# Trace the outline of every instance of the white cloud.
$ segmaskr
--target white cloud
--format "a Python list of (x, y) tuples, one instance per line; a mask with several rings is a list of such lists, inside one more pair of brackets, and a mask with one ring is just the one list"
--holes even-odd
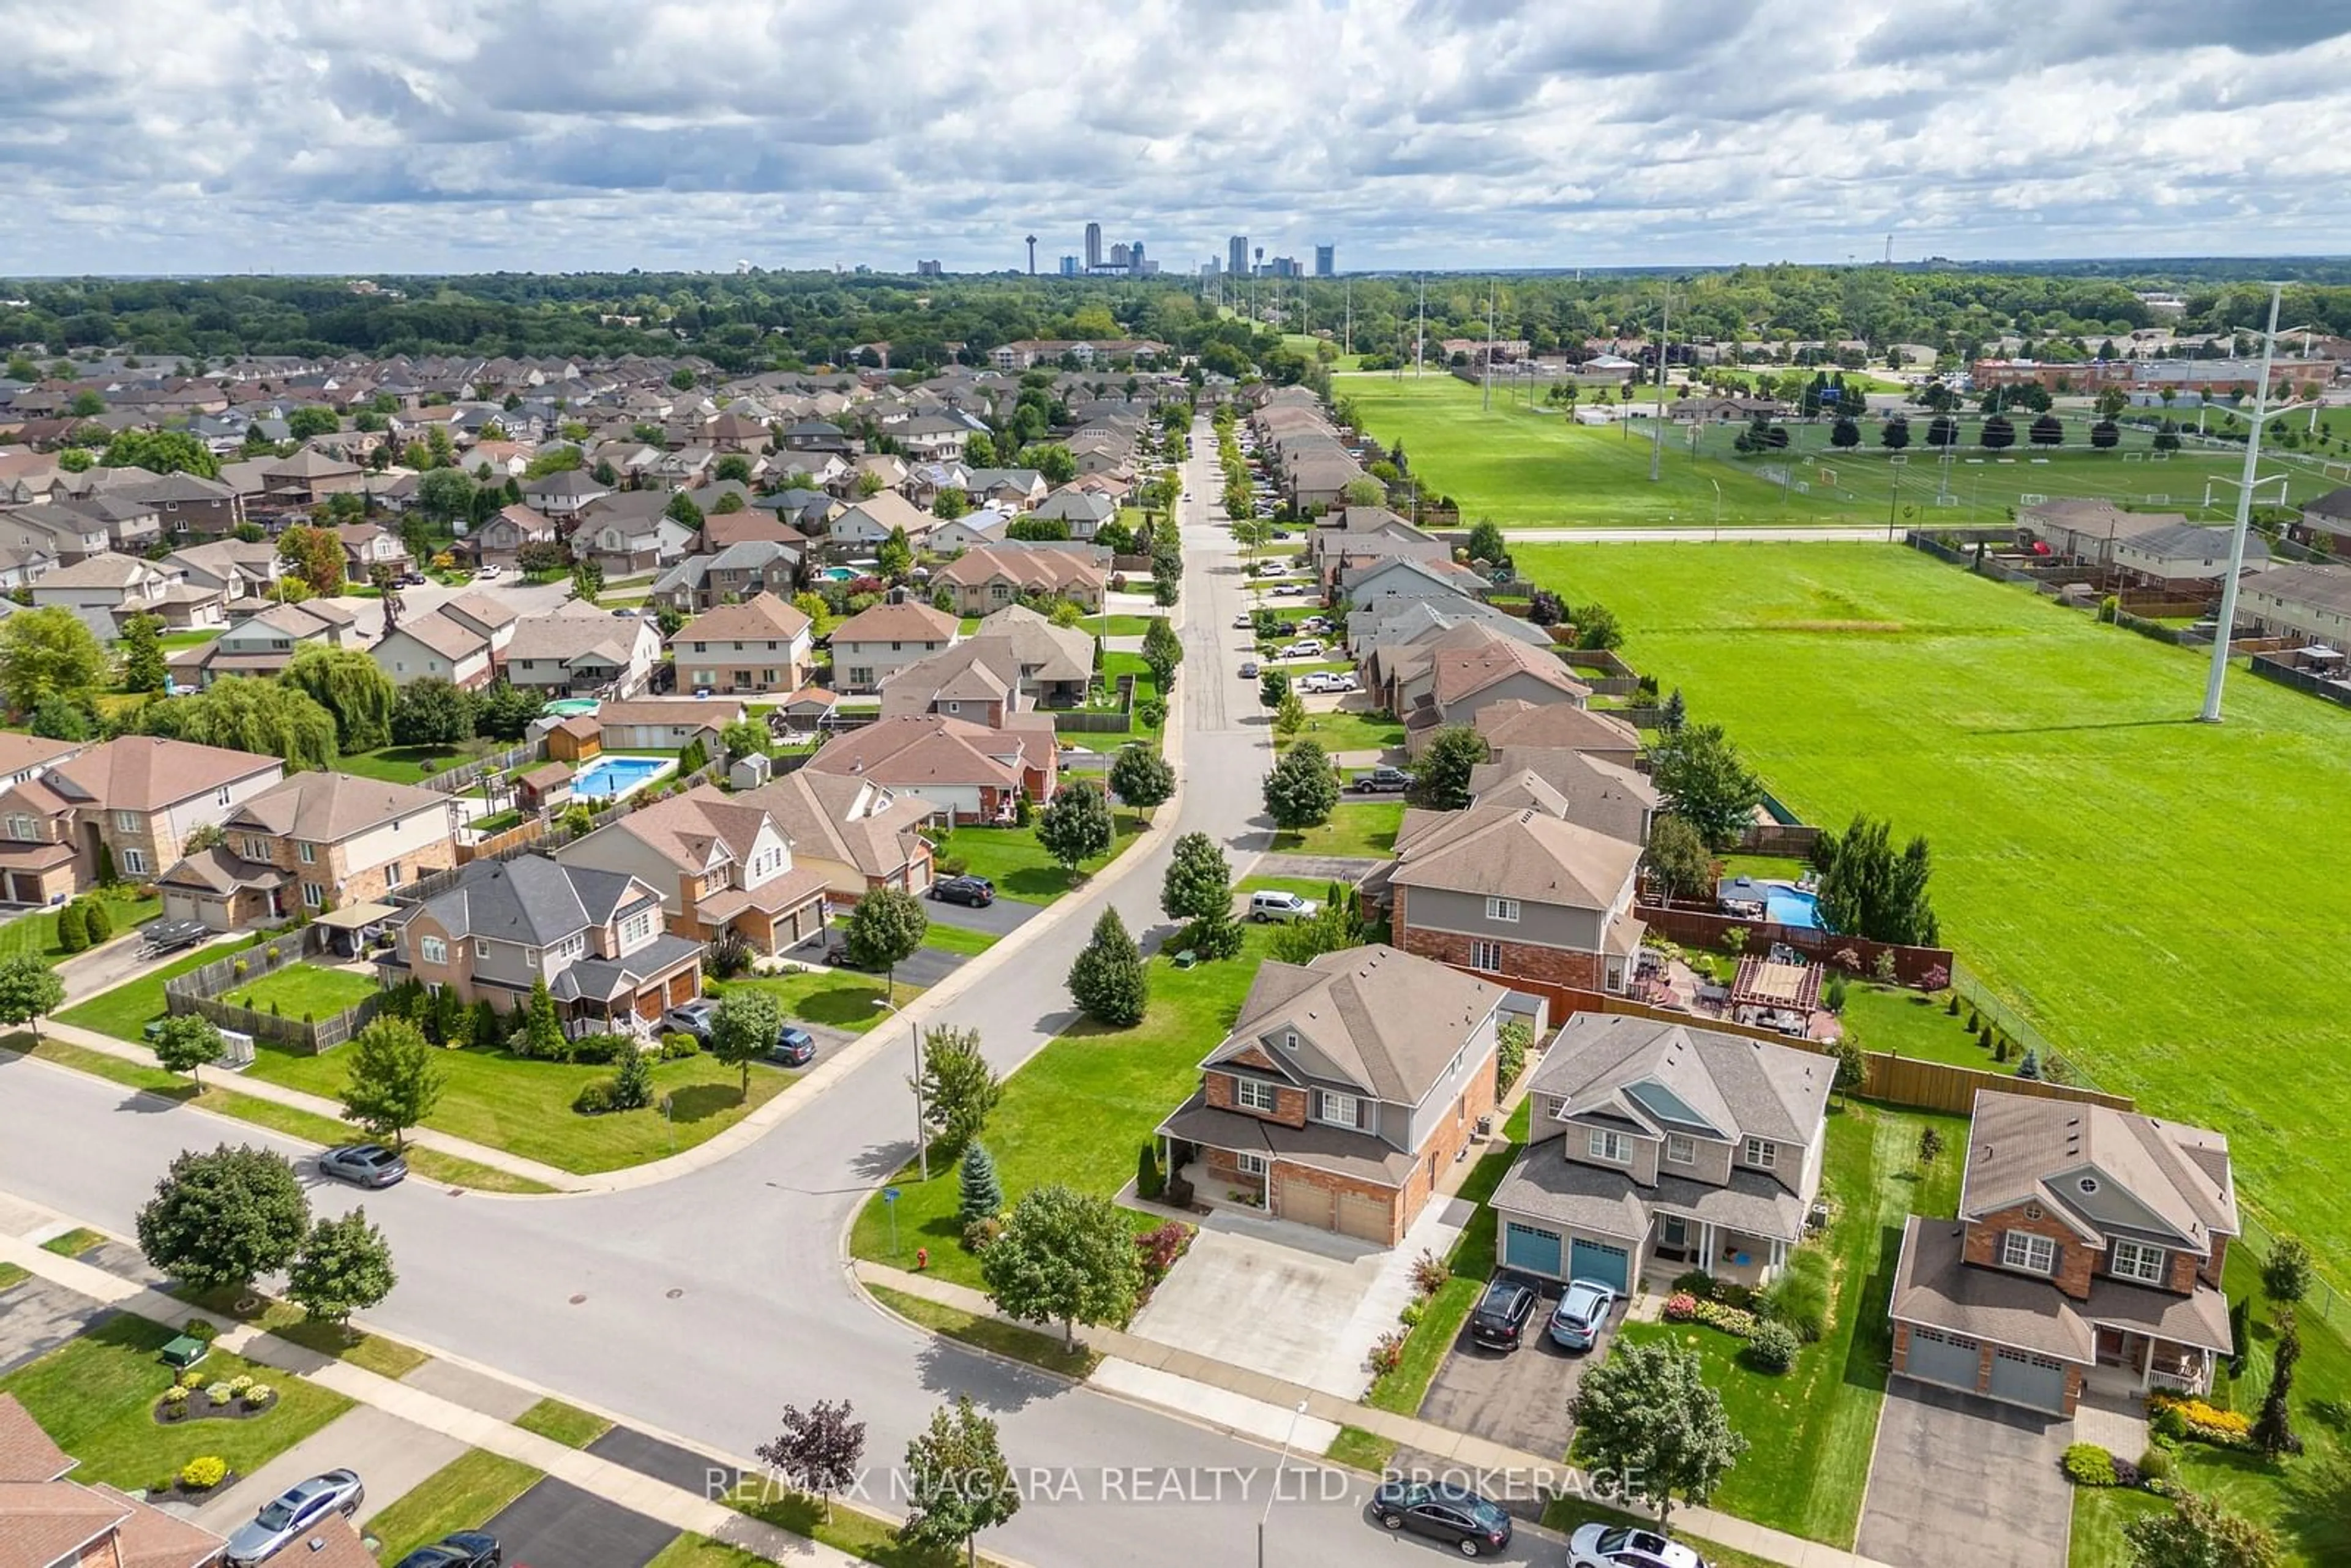
[(1895, 231), (1899, 254), (1961, 256), (2308, 251), (2339, 248), (2351, 222), (2351, 5), (2344, 1), (2066, 0), (1738, 5), (1702, 0), (1597, 6), (1467, 0), (1353, 5), (1301, 0), (1164, 0), (1134, 13), (1017, 0), (975, 8), (877, 0), (677, 5), (667, 0), (447, 0), (425, 9), (330, 0), (0, 0), (12, 59), (0, 97), (0, 272), (439, 270), (867, 263), (901, 270), (923, 255), (967, 269), (1017, 265), (1033, 231), (1047, 266), (1095, 218), (1112, 239), (1143, 238), (1168, 267), (1189, 267), (1242, 231), (1277, 255), (1334, 240), (1350, 267), (1844, 258)]

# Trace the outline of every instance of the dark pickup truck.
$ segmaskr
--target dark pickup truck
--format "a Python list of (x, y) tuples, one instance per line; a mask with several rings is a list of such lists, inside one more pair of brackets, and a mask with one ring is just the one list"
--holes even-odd
[(1398, 793), (1407, 791), (1414, 782), (1414, 775), (1405, 770), (1390, 767), (1379, 767), (1356, 776), (1349, 787), (1356, 793)]

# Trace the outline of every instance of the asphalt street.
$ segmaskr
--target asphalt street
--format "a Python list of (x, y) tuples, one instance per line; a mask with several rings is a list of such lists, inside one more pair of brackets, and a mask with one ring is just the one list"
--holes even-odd
[[(932, 1338), (870, 1306), (849, 1282), (842, 1230), (867, 1195), (911, 1155), (910, 1051), (887, 1049), (820, 1092), (742, 1154), (668, 1182), (596, 1197), (521, 1199), (455, 1194), (418, 1183), (363, 1198), (340, 1186), (317, 1189), (320, 1212), (341, 1212), (363, 1202), (394, 1245), (401, 1287), (370, 1319), (380, 1327), (735, 1455), (770, 1438), (783, 1405), (847, 1397), (868, 1425), (869, 1502), (902, 1512), (888, 1470), (940, 1402), (964, 1393), (1000, 1420), (1007, 1456), (1028, 1478), (1029, 1506), (982, 1546), (1042, 1568), (1118, 1563), (1180, 1568), (1250, 1560), (1273, 1479), (1269, 1448)], [(175, 1153), (223, 1142), (286, 1145), (254, 1127), (142, 1098), (100, 1081), (16, 1057), (0, 1057), (0, 1187), (122, 1233)], [(1213, 436), (1199, 424), (1188, 479), (1180, 829), (1205, 831), (1228, 846), (1238, 872), (1267, 840), (1258, 795), (1270, 736), (1250, 685), (1231, 674), (1228, 626), (1245, 601), (1237, 558), (1206, 510), (1216, 486)], [(1008, 1071), (1071, 1020), (1061, 978), (1106, 900), (1139, 932), (1155, 924), (1165, 845), (1114, 887), (1074, 892), (1072, 916), (1022, 936), (1021, 978), (977, 988), (946, 1009), (944, 1019), (977, 1028), (990, 1059)], [(1388, 1539), (1363, 1517), (1364, 1482), (1293, 1458), (1268, 1530), (1265, 1563), (1300, 1565), (1430, 1561), (1434, 1544)], [(1530, 1563), (1557, 1548), (1525, 1535), (1500, 1560)]]

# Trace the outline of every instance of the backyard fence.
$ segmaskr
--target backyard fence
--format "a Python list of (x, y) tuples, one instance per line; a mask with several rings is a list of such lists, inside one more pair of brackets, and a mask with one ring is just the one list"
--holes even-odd
[(1117, 709), (1056, 711), (1053, 715), (1054, 729), (1063, 733), (1129, 733), (1132, 728), (1132, 714), (1136, 677), (1130, 673), (1114, 677)]
[(1962, 1115), (1971, 1114), (1978, 1092), (1986, 1090), (2031, 1097), (2093, 1103), (2126, 1113), (2137, 1109), (2131, 1098), (2045, 1080), (2022, 1079), (2009, 1073), (1920, 1060), (1883, 1052), (1865, 1052), (1865, 1073), (1859, 1094), (1907, 1107)]
[(1808, 859), (1823, 834), (1823, 829), (1804, 824), (1774, 821), (1766, 823), (1752, 823), (1742, 833), (1738, 848), (1739, 852), (1780, 858)]
[(1638, 674), (1612, 652), (1561, 647), (1553, 650), (1561, 661), (1575, 672), (1575, 678), (1596, 695), (1628, 696), (1637, 694), (1639, 684)]
[(542, 735), (505, 751), (472, 759), (423, 780), (420, 787), (439, 792), (452, 794), (461, 793), (477, 782), (486, 771), (505, 769), (543, 759), (546, 754), (546, 742)]
[(1954, 960), (1950, 965), (1950, 989), (1957, 997), (2014, 1043), (2033, 1053), (2046, 1081), (2093, 1089), (2097, 1086), (2087, 1072), (2057, 1048), (2033, 1024), (1962, 964)]
[[(2351, 1339), (2351, 1296), (2319, 1271), (2325, 1264), (2315, 1258), (2310, 1289), (2297, 1307), (2297, 1312), (2317, 1317), (2347, 1339)], [(2250, 1249), (2259, 1257), (2266, 1259), (2276, 1247), (2277, 1236), (2252, 1208), (2245, 1205), (2240, 1194), (2240, 1245)]]
[(1858, 960), (1858, 967), (1846, 972), (1872, 976), (1882, 953), (1894, 956), (1894, 977), (1901, 985), (1921, 987), (1938, 967), (1949, 976), (1957, 972), (1956, 959), (1949, 949), (1887, 944), (1826, 932), (1813, 927), (1800, 927), (1687, 908), (1643, 903), (1635, 911), (1651, 931), (1668, 939), (1714, 951), (1724, 951), (1727, 933), (1742, 927), (1748, 935), (1742, 952), (1763, 953), (1775, 944), (1788, 946), (1811, 959), (1832, 964), (1849, 950)]
[(325, 951), (332, 934), (315, 924), (269, 939), (260, 946), (215, 961), (165, 981), (165, 1010), (172, 1015), (198, 1014), (223, 1030), (236, 1031), (313, 1055), (346, 1043), (382, 1006), (382, 993), (369, 997), (351, 1008), (320, 1019), (294, 1019), (223, 1000), (223, 995), (303, 962), (314, 951)]

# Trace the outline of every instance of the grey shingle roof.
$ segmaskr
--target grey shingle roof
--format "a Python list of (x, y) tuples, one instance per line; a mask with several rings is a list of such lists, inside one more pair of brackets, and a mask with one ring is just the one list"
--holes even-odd
[(658, 902), (640, 889), (635, 899), (628, 898), (633, 879), (621, 873), (566, 865), (539, 855), (524, 855), (508, 862), (481, 861), (469, 863), (455, 887), (426, 901), (423, 908), (455, 939), (481, 936), (544, 947), (611, 919), (623, 905)]
[(1664, 1122), (1625, 1092), (1642, 1085), (1656, 1085), (1697, 1113), (1717, 1135), (1728, 1138), (1757, 1137), (1807, 1145), (1818, 1138), (1836, 1065), (1834, 1058), (1809, 1051), (1664, 1021), (1586, 1012), (1574, 1015), (1548, 1049), (1530, 1082), (1530, 1092), (1559, 1097), (1567, 1115), (1606, 1108), (1661, 1133)]

